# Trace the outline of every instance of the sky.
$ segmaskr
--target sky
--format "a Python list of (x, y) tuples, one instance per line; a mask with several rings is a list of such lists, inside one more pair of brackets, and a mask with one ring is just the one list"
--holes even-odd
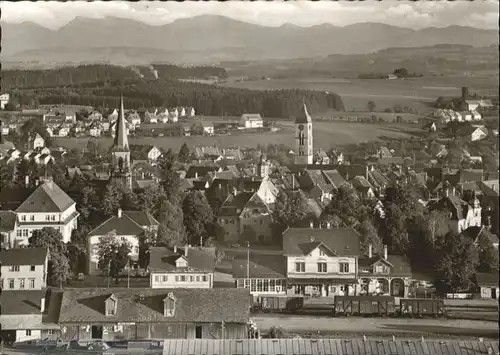
[(457, 25), (489, 29), (498, 29), (499, 7), (499, 0), (478, 0), (474, 1), (460, 0), (452, 2), (430, 0), (413, 2), (392, 0), (355, 2), (339, 1), (289, 1), (285, 2), (277, 0), (270, 2), (258, 1), (254, 2), (238, 1), (220, 2), (216, 1), (194, 2), (159, 2), (147, 1), (134, 3), (123, 1), (99, 2), (86, 2), (82, 1), (66, 2), (51, 1), (45, 2), (0, 2), (2, 22), (9, 23), (34, 22), (47, 28), (56, 29), (73, 20), (76, 16), (94, 18), (103, 18), (109, 16), (131, 19), (154, 25), (169, 24), (177, 19), (206, 14), (220, 15), (247, 22), (269, 26), (279, 26), (287, 22), (300, 26), (309, 26), (327, 23), (339, 26), (343, 26), (361, 22), (377, 22), (402, 27), (417, 29), (428, 27), (442, 27)]

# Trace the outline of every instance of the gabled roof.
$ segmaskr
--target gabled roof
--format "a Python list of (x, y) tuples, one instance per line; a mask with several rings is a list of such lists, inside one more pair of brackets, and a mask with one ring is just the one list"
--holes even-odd
[(355, 176), (353, 180), (352, 181), (353, 187), (357, 188), (358, 189), (367, 189), (371, 188), (371, 184), (362, 176)]
[(347, 182), (337, 170), (322, 170), (323, 174), (325, 175), (327, 179), (334, 187), (338, 189), (340, 187), (345, 184), (347, 184)]
[[(213, 272), (215, 267), (215, 248), (188, 247), (188, 253), (186, 257), (184, 254), (186, 250), (180, 246), (175, 253), (172, 249), (164, 247), (154, 247), (149, 249), (150, 253), (150, 266), (151, 272), (165, 272), (180, 271), (185, 272), (196, 271)], [(176, 266), (176, 262), (181, 257), (186, 258), (188, 267), (186, 268), (179, 268)]]
[(468, 228), (461, 232), (462, 235), (469, 237), (472, 241), (477, 242), (480, 237), (483, 237), (493, 244), (498, 244), (499, 242), (499, 237), (492, 233), (486, 228), (484, 227), (472, 226)]
[(93, 230), (87, 235), (92, 236), (100, 236), (105, 235), (115, 230), (117, 236), (130, 235), (137, 236), (143, 233), (145, 229), (135, 221), (124, 212), (122, 212), (122, 217), (114, 216), (111, 217)]
[[(277, 255), (255, 254), (251, 253), (249, 267), (249, 278), (271, 278), (282, 279), (286, 278), (286, 265), (287, 261), (285, 256)], [(246, 258), (234, 258), (232, 264), (232, 274), (234, 278), (247, 278), (247, 259)]]
[(283, 234), (283, 254), (293, 256), (302, 256), (306, 255), (303, 248), (308, 246), (312, 242), (321, 242), (330, 249), (341, 256), (354, 255), (359, 255), (360, 251), (359, 246), (359, 235), (354, 229), (348, 228), (333, 228), (329, 229), (309, 228), (288, 228)]
[(43, 265), (45, 261), (48, 256), (48, 249), (43, 247), (39, 248), (14, 248), (0, 251), (0, 263), (5, 266), (22, 265)]
[(16, 213), (56, 213), (63, 212), (75, 203), (57, 184), (52, 181), (47, 181), (38, 187), (16, 210)]
[(14, 290), (12, 291), (8, 291), (2, 292), (1, 298), (2, 304), (2, 315), (41, 315), (41, 299), (46, 296), (46, 290)]
[(220, 166), (219, 166), (215, 164), (210, 164), (208, 165), (191, 165), (187, 170), (185, 178), (195, 178), (196, 175), (200, 178), (204, 176), (208, 173), (211, 172), (215, 172), (220, 170)]
[(218, 216), (239, 216), (245, 207), (249, 202), (255, 194), (254, 192), (242, 192), (235, 195), (230, 195), (223, 204), (220, 208)]
[(155, 226), (159, 225), (159, 223), (149, 212), (145, 211), (123, 211), (122, 213), (126, 215), (131, 218), (134, 222), (141, 226)]
[[(119, 288), (105, 289), (93, 289), (65, 289), (63, 295), (59, 323), (86, 323), (103, 322), (107, 323), (128, 322), (175, 323), (210, 323), (214, 322), (239, 323), (245, 323), (249, 322), (250, 295), (248, 289), (226, 289), (222, 288), (212, 289), (123, 289)], [(117, 311), (115, 316), (106, 316), (104, 310), (104, 301), (112, 293), (117, 297)], [(176, 299), (174, 316), (164, 317), (164, 300), (171, 292)]]

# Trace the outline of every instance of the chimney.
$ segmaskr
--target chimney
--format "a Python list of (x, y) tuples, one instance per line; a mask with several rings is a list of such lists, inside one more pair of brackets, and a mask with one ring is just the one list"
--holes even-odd
[(368, 180), (369, 168), (370, 167), (366, 166), (365, 171), (365, 179)]
[(186, 257), (188, 256), (188, 252), (189, 246), (190, 245), (186, 244), (184, 250), (184, 256)]
[(43, 313), (45, 312), (45, 298), (43, 298), (45, 297), (41, 298), (40, 303), (40, 312)]
[(174, 245), (173, 252), (176, 253), (177, 253), (177, 245)]
[(29, 179), (30, 181), (29, 176), (30, 175), (26, 175), (25, 178), (25, 187), (28, 187), (29, 185)]
[(198, 179), (198, 174), (199, 173), (195, 172), (195, 179)]
[(447, 188), (445, 188), (445, 196), (448, 197), (449, 197), (449, 189)]
[(118, 218), (122, 218), (122, 210), (120, 207), (117, 212), (117, 216)]
[(487, 216), (487, 225), (488, 229), (490, 229), (492, 225), (491, 224), (491, 216)]
[(384, 259), (387, 260), (388, 256), (388, 254), (387, 245), (384, 245)]
[(236, 187), (233, 187), (233, 194), (235, 197), (238, 193), (238, 191)]
[(314, 225), (313, 221), (310, 221), (310, 228), (313, 229), (314, 229)]
[(369, 244), (368, 249), (368, 257), (371, 258), (372, 258), (372, 244)]

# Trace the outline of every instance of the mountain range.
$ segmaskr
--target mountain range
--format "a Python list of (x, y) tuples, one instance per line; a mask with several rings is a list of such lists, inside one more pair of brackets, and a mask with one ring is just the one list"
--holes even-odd
[(26, 62), (42, 63), (59, 62), (101, 62), (106, 61), (127, 64), (158, 62), (205, 64), (214, 64), (225, 61), (283, 59), (315, 57), (336, 54), (365, 54), (392, 47), (423, 47), (441, 44), (470, 45), (478, 47), (498, 45), (498, 31), (456, 26), (416, 30), (377, 23), (362, 23), (341, 27), (325, 24), (308, 27), (301, 27), (288, 24), (278, 27), (270, 27), (252, 24), (214, 15), (202, 15), (185, 19), (180, 19), (166, 25), (154, 26), (133, 20), (111, 17), (96, 19), (78, 17), (59, 29), (53, 30), (28, 22), (17, 24), (2, 23), (2, 58), (3, 63)]

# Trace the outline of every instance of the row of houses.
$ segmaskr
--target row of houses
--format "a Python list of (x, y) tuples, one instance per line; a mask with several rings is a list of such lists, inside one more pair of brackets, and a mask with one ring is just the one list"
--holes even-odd
[(466, 111), (460, 112), (449, 109), (438, 109), (434, 112), (434, 116), (444, 123), (455, 122), (463, 122), (478, 121), (482, 119), (481, 114), (476, 111)]

